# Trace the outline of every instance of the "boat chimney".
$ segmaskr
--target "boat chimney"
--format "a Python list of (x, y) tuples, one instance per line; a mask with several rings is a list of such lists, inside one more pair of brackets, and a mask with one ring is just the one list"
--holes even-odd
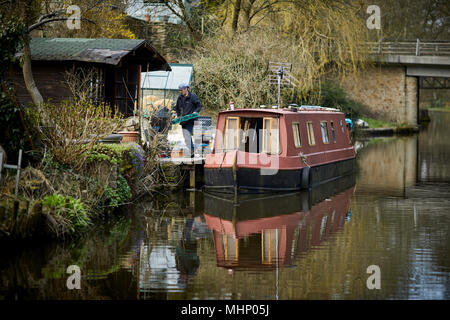
[(293, 103), (289, 105), (288, 108), (290, 110), (293, 112), (297, 112), (298, 111), (298, 107), (299, 107), (297, 104)]

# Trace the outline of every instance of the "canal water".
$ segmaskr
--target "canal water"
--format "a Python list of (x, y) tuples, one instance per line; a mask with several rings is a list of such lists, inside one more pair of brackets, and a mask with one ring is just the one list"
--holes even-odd
[[(415, 136), (378, 138), (358, 140), (357, 174), (306, 192), (266, 197), (241, 197), (237, 199), (199, 193), (161, 194), (154, 198), (142, 199), (117, 218), (106, 221), (80, 240), (62, 243), (28, 245), (24, 247), (3, 248), (0, 260), (0, 299), (279, 299), (450, 299), (450, 113), (432, 112), (432, 122)], [(76, 264), (81, 272), (80, 289), (69, 290), (67, 267)]]

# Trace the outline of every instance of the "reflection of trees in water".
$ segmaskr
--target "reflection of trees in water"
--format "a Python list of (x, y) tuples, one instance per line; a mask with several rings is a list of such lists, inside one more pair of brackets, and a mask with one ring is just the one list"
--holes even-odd
[(177, 268), (182, 276), (191, 276), (195, 274), (199, 266), (199, 258), (197, 254), (197, 242), (195, 238), (193, 238), (192, 231), (194, 220), (195, 219), (189, 218), (185, 220), (185, 225), (183, 229), (183, 235), (180, 242), (176, 248), (176, 254)]
[(418, 139), (419, 154), (418, 161), (418, 179), (422, 182), (448, 182), (450, 179), (450, 161), (448, 161), (450, 154), (450, 140), (446, 138), (450, 135), (450, 126), (447, 124), (450, 123), (450, 112), (443, 112), (429, 111), (432, 120), (428, 125), (421, 129)]
[[(17, 293), (19, 299), (102, 299), (117, 298), (134, 299), (139, 296), (139, 279), (146, 270), (141, 270), (143, 260), (151, 261), (150, 256), (153, 248), (158, 246), (173, 256), (173, 266), (177, 276), (176, 280), (178, 287), (184, 290), (190, 277), (195, 274), (200, 264), (197, 252), (197, 239), (210, 235), (200, 217), (194, 217), (195, 211), (188, 196), (171, 195), (157, 200), (153, 198), (128, 208), (128, 217), (118, 218), (99, 222), (92, 231), (76, 241), (69, 241), (62, 243), (40, 243), (38, 248), (26, 247), (5, 254), (0, 264), (0, 296), (9, 299), (14, 299)], [(65, 272), (69, 265), (78, 265), (81, 270), (81, 290), (68, 290), (65, 283), (70, 275)]]
[[(122, 262), (121, 257), (129, 245), (127, 239), (131, 223), (130, 219), (125, 217), (100, 224), (94, 230), (78, 240), (59, 243), (35, 244), (18, 249), (16, 245), (13, 252), (5, 253), (0, 264), (1, 273), (0, 278), (0, 294), (7, 299), (14, 299), (16, 295), (21, 299), (106, 299), (110, 298), (104, 290), (103, 284), (110, 274), (120, 269)], [(67, 278), (71, 275), (66, 273), (68, 265), (78, 265), (81, 270), (81, 290), (68, 290), (66, 284)]]
[(160, 291), (180, 292), (185, 289), (190, 278), (195, 275), (200, 263), (197, 251), (197, 236), (194, 231), (196, 221), (202, 223), (199, 218), (185, 217), (145, 217), (145, 237), (141, 247), (139, 267), (139, 286), (143, 293), (143, 298), (154, 296), (145, 294)]
[(195, 275), (200, 265), (198, 254), (198, 239), (208, 237), (210, 233), (201, 217), (196, 214), (196, 207), (192, 203), (188, 193), (157, 196), (143, 201), (136, 207), (139, 212), (136, 216), (137, 220), (135, 225), (140, 225), (143, 237), (140, 243), (139, 256), (139, 271), (138, 280), (141, 293), (139, 298), (161, 298), (161, 292), (181, 293), (185, 290), (190, 278)]

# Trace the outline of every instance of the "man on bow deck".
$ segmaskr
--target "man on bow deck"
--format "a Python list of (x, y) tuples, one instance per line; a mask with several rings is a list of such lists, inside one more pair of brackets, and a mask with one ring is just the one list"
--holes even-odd
[[(199, 99), (194, 93), (190, 92), (189, 86), (185, 83), (181, 83), (179, 86), (180, 96), (178, 97), (175, 109), (177, 117), (185, 116), (194, 113), (199, 113), (202, 108), (202, 106)], [(190, 156), (193, 157), (194, 153), (194, 147), (191, 136), (192, 135), (194, 123), (195, 119), (191, 119), (181, 123), (184, 139), (187, 147), (190, 153)]]

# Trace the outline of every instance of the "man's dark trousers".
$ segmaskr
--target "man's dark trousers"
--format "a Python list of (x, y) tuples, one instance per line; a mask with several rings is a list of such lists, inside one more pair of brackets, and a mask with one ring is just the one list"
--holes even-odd
[(194, 147), (191, 136), (192, 136), (193, 129), (194, 125), (194, 121), (192, 120), (182, 123), (183, 134), (186, 146), (189, 149), (191, 156), (194, 152)]

